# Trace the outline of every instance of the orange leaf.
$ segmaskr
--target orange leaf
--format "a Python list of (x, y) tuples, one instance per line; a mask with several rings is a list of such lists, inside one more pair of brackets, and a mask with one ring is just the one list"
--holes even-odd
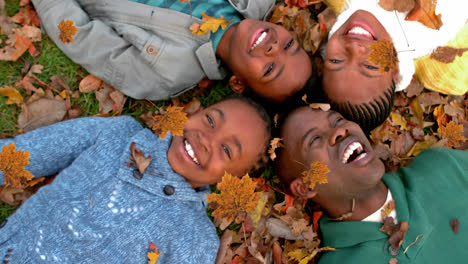
[(283, 139), (279, 138), (273, 138), (270, 142), (270, 146), (268, 150), (269, 155), (270, 153), (270, 158), (273, 162), (275, 160), (276, 156), (275, 150), (283, 145), (281, 143), (280, 141)]
[(8, 99), (6, 102), (6, 104), (15, 104), (19, 106), (23, 101), (23, 98), (19, 92), (13, 87), (9, 86), (5, 86), (1, 88), (0, 89), (0, 94), (8, 97)]
[(195, 23), (190, 26), (190, 30), (192, 30), (192, 34), (195, 34), (199, 36), (203, 35), (209, 32), (215, 33), (219, 28), (220, 27), (221, 27), (223, 31), (232, 21), (226, 21), (222, 15), (218, 18), (211, 17), (202, 12), (202, 21), (205, 22), (201, 24)]
[(154, 121), (152, 129), (156, 132), (162, 140), (166, 136), (167, 132), (171, 132), (172, 135), (179, 135), (179, 136), (183, 135), (183, 125), (188, 122), (187, 114), (182, 111), (183, 107), (170, 106), (166, 109), (166, 113), (162, 115), (157, 115), (153, 117)]
[(70, 20), (63, 20), (59, 23), (58, 28), (60, 31), (59, 39), (64, 43), (73, 43), (74, 41), (73, 37), (78, 31), (78, 27), (77, 29), (74, 25), (73, 26), (74, 22)]
[(103, 81), (93, 75), (90, 74), (88, 75), (80, 81), (79, 86), (79, 91), (85, 93), (86, 93), (98, 90), (102, 85)]
[(4, 171), (4, 184), (7, 186), (11, 184), (12, 187), (20, 188), (30, 180), (34, 177), (32, 174), (24, 169), (29, 163), (29, 151), (22, 151), (20, 150), (16, 151), (16, 147), (14, 143), (7, 146), (4, 145), (0, 154), (0, 171)]
[(438, 128), (438, 132), (442, 135), (443, 138), (447, 138), (448, 139), (447, 143), (447, 147), (451, 148), (460, 146), (460, 144), (466, 141), (466, 139), (463, 135), (463, 124), (457, 125), (456, 126), (452, 119), (446, 126), (443, 126), (443, 125)]
[(155, 250), (147, 253), (148, 262), (146, 263), (151, 264), (156, 264), (159, 257), (161, 253), (158, 249), (154, 243), (149, 243), (149, 246), (151, 250)]
[(294, 198), (293, 196), (286, 194), (285, 197), (285, 204), (282, 208), (282, 210), (285, 214), (287, 210), (287, 209), (292, 206), (293, 206)]
[(145, 157), (145, 155), (141, 150), (137, 149), (136, 148), (136, 143), (134, 142), (132, 142), (130, 146), (131, 154), (130, 158), (135, 162), (138, 168), (140, 173), (143, 174), (146, 169), (149, 165), (151, 161), (152, 157), (150, 155), (147, 157)]
[(303, 177), (303, 181), (307, 184), (308, 184), (311, 189), (314, 189), (316, 184), (323, 184), (328, 182), (326, 174), (330, 172), (327, 166), (327, 165), (320, 161), (316, 161), (311, 163), (310, 167), (311, 168), (306, 171), (302, 172)]
[(439, 29), (443, 24), (441, 20), (441, 15), (436, 15), (435, 13), (437, 2), (437, 0), (417, 0), (415, 8), (407, 15), (406, 20), (412, 21), (416, 21), (420, 22), (426, 26), (433, 29)]
[(156, 245), (155, 244), (150, 242), (149, 244), (149, 248), (152, 250), (156, 249)]
[(15, 61), (20, 57), (29, 49), (32, 44), (32, 43), (31, 39), (22, 36), (16, 33), (15, 34), (15, 44), (14, 46), (15, 50), (11, 58), (12, 61)]
[(229, 173), (225, 172), (221, 183), (218, 184), (218, 189), (222, 192), (219, 194), (214, 193), (207, 195), (207, 200), (210, 204), (209, 207), (214, 209), (212, 216), (219, 219), (225, 218), (229, 222), (235, 219), (239, 213), (248, 213), (254, 210), (260, 197), (261, 192), (255, 192), (256, 185), (247, 174), (241, 179), (234, 177)]
[(379, 66), (381, 72), (387, 72), (396, 68), (398, 62), (399, 62), (394, 48), (392, 42), (385, 40), (377, 41), (370, 45), (371, 52), (368, 58), (368, 61)]
[(318, 222), (322, 216), (323, 214), (323, 212), (321, 211), (314, 211), (313, 214), (313, 231), (315, 232), (317, 231), (319, 226), (318, 227)]

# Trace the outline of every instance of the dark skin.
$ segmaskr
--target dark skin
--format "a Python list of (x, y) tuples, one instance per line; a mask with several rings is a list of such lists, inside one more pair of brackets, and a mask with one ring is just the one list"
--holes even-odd
[(230, 87), (236, 92), (241, 93), (249, 87), (257, 94), (273, 102), (281, 102), (303, 88), (306, 82), (312, 73), (312, 66), (308, 55), (286, 29), (281, 26), (267, 22), (248, 19), (244, 19), (243, 21), (230, 27), (223, 36), (217, 48), (216, 55), (221, 58), (234, 73), (231, 83), (235, 84)]
[(398, 73), (398, 69), (393, 71), (381, 72), (378, 65), (372, 64), (367, 60), (371, 52), (370, 45), (377, 41), (382, 40), (392, 41), (388, 33), (380, 23), (373, 15), (366, 11), (358, 10), (335, 32), (329, 40), (327, 46), (325, 53), (323, 76), (323, 87), (324, 91), (331, 100), (337, 103), (349, 102), (352, 104), (360, 104), (369, 102), (382, 95), (391, 85), (392, 78), (397, 83)]
[[(355, 199), (355, 209), (351, 217), (344, 219), (348, 221), (357, 221), (363, 219), (380, 208), (386, 200), (388, 189), (381, 180), (385, 171), (383, 163), (376, 157), (370, 143), (363, 132), (357, 124), (346, 120), (338, 112), (315, 110), (309, 107), (302, 107), (291, 113), (287, 118), (281, 130), (281, 135), (283, 139), (284, 148), (280, 154), (279, 165), (280, 174), (289, 177), (290, 184), (289, 189), (294, 196), (312, 200), (317, 203), (334, 219), (352, 211), (352, 199)], [(328, 183), (316, 185), (312, 190), (301, 178), (297, 178), (313, 161), (320, 161), (327, 165), (330, 171), (327, 175)], [(352, 144), (361, 144), (364, 151), (361, 157), (344, 161), (346, 152)]]

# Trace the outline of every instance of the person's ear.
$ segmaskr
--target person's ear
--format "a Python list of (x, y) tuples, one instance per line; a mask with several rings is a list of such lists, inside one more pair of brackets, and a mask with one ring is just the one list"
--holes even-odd
[(297, 178), (293, 180), (290, 185), (290, 190), (292, 194), (296, 197), (300, 197), (306, 199), (310, 199), (314, 197), (317, 193), (316, 191), (312, 190), (303, 182), (302, 178)]
[(229, 85), (231, 89), (235, 92), (239, 94), (242, 94), (245, 90), (247, 87), (246, 83), (235, 75), (234, 75), (230, 78), (229, 83)]
[(392, 76), (395, 83), (395, 84), (398, 83), (399, 77), (399, 69), (398, 64), (395, 68), (395, 70), (393, 72), (393, 76)]

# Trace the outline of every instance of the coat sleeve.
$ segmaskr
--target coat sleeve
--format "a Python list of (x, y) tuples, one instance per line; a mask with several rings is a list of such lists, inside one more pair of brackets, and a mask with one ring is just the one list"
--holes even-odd
[[(57, 123), (52, 125), (40, 128), (12, 138), (0, 139), (0, 148), (15, 143), (16, 151), (20, 150), (29, 152), (29, 163), (24, 169), (30, 172), (36, 177), (50, 176), (66, 168), (83, 152), (87, 149), (97, 144), (99, 138), (107, 138), (113, 135), (125, 133), (132, 133), (141, 128), (141, 125), (132, 118), (127, 116), (112, 118), (101, 118), (95, 117), (79, 118)], [(0, 170), (0, 185), (4, 185), (3, 176), (5, 175)]]
[(228, 0), (236, 9), (240, 13), (246, 18), (257, 20), (265, 20), (266, 17), (270, 12), (275, 4), (275, 0)]

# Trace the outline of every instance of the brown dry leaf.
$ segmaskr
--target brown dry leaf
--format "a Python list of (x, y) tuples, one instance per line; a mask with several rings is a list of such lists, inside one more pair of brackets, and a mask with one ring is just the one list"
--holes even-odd
[(233, 220), (241, 213), (248, 213), (254, 210), (257, 204), (261, 194), (260, 192), (255, 192), (255, 187), (256, 185), (247, 174), (240, 179), (226, 172), (217, 187), (221, 191), (219, 195), (215, 193), (207, 195), (207, 200), (210, 204), (209, 207), (214, 209), (212, 216), (220, 219), (225, 218), (228, 222)]
[(112, 111), (115, 113), (121, 113), (125, 104), (127, 97), (122, 93), (118, 90), (114, 89), (109, 95), (109, 96), (114, 103), (113, 102)]
[(0, 88), (0, 95), (3, 95), (8, 97), (8, 99), (6, 102), (6, 104), (15, 104), (19, 106), (23, 101), (23, 98), (19, 92), (13, 87), (9, 86), (5, 86)]
[(405, 91), (408, 97), (411, 97), (420, 95), (424, 88), (424, 86), (415, 78), (413, 78), (410, 84)]
[(19, 24), (28, 25), (33, 25), (39, 28), (40, 24), (39, 18), (35, 10), (31, 5), (27, 5), (22, 8), (12, 17), (11, 16), (11, 20)]
[(135, 161), (135, 162), (140, 173), (142, 176), (144, 173), (144, 172), (147, 168), (151, 162), (152, 158), (150, 154), (148, 157), (145, 157), (145, 154), (141, 151), (142, 150), (136, 149), (136, 143), (134, 142), (132, 142), (130, 146), (131, 155), (130, 158), (131, 160)]
[(200, 101), (196, 98), (194, 97), (191, 101), (183, 106), (183, 112), (187, 113), (188, 114), (192, 114), (202, 109), (202, 107)]
[(227, 253), (233, 240), (233, 235), (234, 235), (233, 231), (229, 230), (226, 230), (223, 234), (220, 239), (220, 243), (216, 259), (216, 263), (219, 263), (223, 260)]
[(63, 79), (56, 75), (54, 75), (50, 78), (51, 80), (50, 86), (54, 89), (54, 90), (58, 92), (65, 91), (71, 91), (71, 88), (65, 82)]
[(447, 143), (447, 147), (451, 148), (460, 146), (460, 144), (466, 141), (466, 139), (463, 135), (463, 126), (462, 124), (458, 125), (455, 124), (452, 119), (446, 126), (443, 125), (438, 128), (438, 132), (443, 136), (441, 137), (448, 139)]
[(457, 55), (461, 57), (465, 51), (468, 51), (468, 48), (454, 48), (446, 46), (442, 46), (444, 47), (438, 47), (430, 56), (430, 58), (439, 61), (443, 63), (450, 63), (454, 61)]
[(184, 107), (169, 106), (164, 114), (160, 114), (153, 117), (154, 121), (152, 129), (163, 140), (168, 132), (175, 136), (183, 136), (183, 125), (188, 122), (187, 114), (182, 111)]
[(413, 10), (407, 15), (406, 20), (413, 21), (418, 21), (430, 28), (435, 29), (439, 29), (443, 24), (441, 20), (441, 15), (436, 15), (435, 13), (437, 4), (437, 0), (416, 0), (416, 4)]
[(379, 0), (379, 5), (384, 9), (388, 11), (393, 11), (395, 10), (399, 12), (406, 12), (411, 10), (414, 8), (415, 4), (414, 0)]
[(220, 18), (216, 18), (206, 15), (203, 11), (202, 14), (202, 21), (205, 22), (201, 24), (195, 23), (190, 26), (190, 30), (192, 31), (192, 34), (200, 36), (205, 34), (211, 31), (213, 33), (214, 33), (221, 27), (222, 30), (226, 29), (226, 27), (233, 21), (229, 21), (225, 20), (223, 16), (221, 14)]
[(385, 207), (381, 209), (381, 213), (382, 219), (385, 219), (395, 208), (395, 203), (393, 199), (392, 201), (391, 201), (384, 206)]
[(66, 44), (67, 43), (73, 43), (74, 41), (73, 37), (78, 31), (78, 27), (77, 29), (74, 25), (73, 26), (74, 22), (70, 20), (63, 20), (59, 23), (58, 28), (60, 31), (59, 40)]
[(302, 171), (303, 179), (304, 183), (308, 184), (308, 185), (310, 189), (314, 189), (316, 184), (324, 184), (328, 182), (326, 173), (330, 172), (326, 164), (325, 164), (321, 161), (314, 161), (316, 162), (312, 162), (309, 169), (303, 172)]
[(276, 155), (275, 150), (278, 148), (283, 146), (280, 141), (283, 139), (279, 138), (273, 138), (270, 142), (270, 146), (268, 150), (269, 156), (270, 154), (270, 158), (273, 162), (276, 158)]
[(331, 108), (330, 104), (326, 103), (311, 103), (310, 105), (309, 103), (309, 107), (313, 109), (319, 109), (326, 112), (327, 110), (328, 112)]
[(0, 0), (0, 24), (1, 34), (6, 35), (10, 35), (12, 32), (13, 28), (17, 27), (17, 26), (6, 13), (4, 0)]
[(15, 33), (16, 33), (23, 37), (29, 38), (32, 42), (36, 42), (41, 41), (42, 37), (42, 33), (40, 29), (34, 26), (25, 25), (25, 26), (15, 29)]
[(111, 93), (115, 91), (115, 89), (109, 85), (105, 83), (103, 83), (100, 89), (96, 90), (95, 93), (96, 98), (99, 102), (99, 113), (104, 114), (108, 113), (113, 110), (114, 106), (114, 102), (110, 95), (111, 95)]
[(20, 150), (16, 151), (16, 147), (14, 143), (6, 146), (4, 144), (0, 153), (0, 171), (4, 171), (4, 182), (5, 186), (10, 186), (17, 188), (21, 188), (25, 185), (27, 181), (32, 179), (33, 175), (28, 171), (24, 169), (29, 163), (30, 151), (24, 151)]
[(44, 97), (42, 97), (37, 100), (22, 105), (22, 111), (18, 117), (18, 125), (22, 130), (26, 132), (41, 127), (49, 125), (61, 121), (64, 117), (68, 110), (64, 101), (61, 101)]
[(93, 75), (90, 74), (88, 75), (80, 81), (79, 86), (79, 91), (85, 93), (87, 93), (98, 90), (102, 85), (103, 83), (103, 81)]
[(454, 233), (458, 233), (459, 231), (459, 220), (457, 219), (452, 219), (450, 223), (450, 225)]
[(402, 243), (403, 243), (404, 237), (406, 233), (409, 228), (409, 226), (408, 222), (404, 221), (400, 221), (396, 227), (395, 228), (393, 232), (390, 236), (389, 241), (390, 245), (395, 249), (399, 249)]
[(399, 61), (395, 50), (391, 41), (385, 40), (381, 40), (377, 41), (370, 45), (371, 52), (368, 58), (368, 61), (379, 66), (380, 72), (387, 72), (396, 68)]

